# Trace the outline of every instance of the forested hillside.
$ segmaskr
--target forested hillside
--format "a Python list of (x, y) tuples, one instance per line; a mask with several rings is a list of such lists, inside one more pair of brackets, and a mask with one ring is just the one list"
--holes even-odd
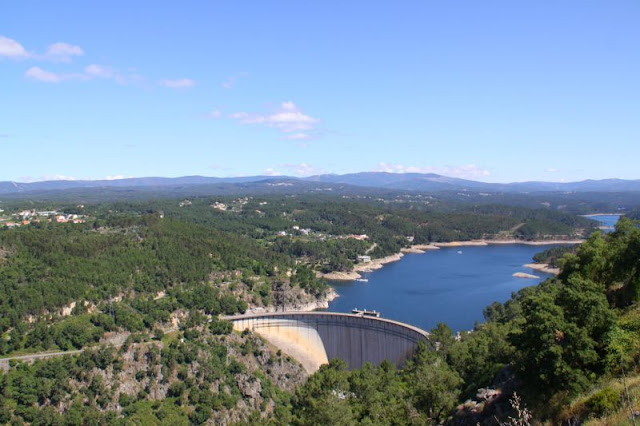
[(180, 310), (201, 309), (212, 315), (241, 312), (250, 307), (307, 303), (323, 298), (328, 290), (326, 284), (314, 276), (317, 272), (350, 271), (360, 254), (380, 257), (396, 253), (411, 244), (479, 238), (572, 238), (590, 232), (591, 221), (564, 213), (499, 206), (482, 206), (456, 212), (443, 213), (426, 208), (375, 202), (347, 200), (335, 197), (275, 197), (167, 200), (148, 202), (61, 206), (44, 205), (39, 208), (57, 208), (66, 214), (79, 214), (87, 219), (85, 223), (57, 223), (30, 213), (22, 227), (0, 229), (0, 331), (6, 335), (0, 342), (0, 353), (77, 348), (99, 341), (104, 332), (123, 330), (134, 331), (168, 325)]
[(260, 306), (274, 304), (272, 288), (284, 285), (296, 286), (312, 300), (324, 294), (328, 286), (307, 272), (304, 266), (295, 267), (291, 257), (264, 248), (251, 239), (199, 225), (160, 218), (157, 214), (111, 218), (89, 224), (38, 224), (0, 232), (1, 263), (0, 272), (0, 331), (7, 334), (0, 342), (0, 354), (22, 350), (79, 348), (99, 340), (104, 332), (117, 330), (140, 331), (166, 323), (179, 311), (198, 309), (210, 315), (243, 312), (249, 304)]
[[(375, 242), (373, 257), (380, 257), (396, 253), (411, 241), (415, 244), (486, 238), (491, 239), (514, 238), (526, 240), (566, 238), (570, 239), (587, 235), (594, 228), (594, 222), (571, 214), (543, 209), (533, 209), (495, 205), (464, 207), (433, 208), (430, 203), (398, 203), (387, 200), (354, 200), (331, 196), (256, 197), (234, 198), (197, 198), (183, 201), (169, 200), (150, 202), (101, 204), (92, 208), (95, 214), (138, 214), (161, 211), (165, 217), (206, 225), (217, 229), (247, 236), (262, 242), (276, 241), (275, 245), (280, 252), (308, 256), (316, 265), (329, 260), (328, 270), (348, 270), (356, 259), (356, 253), (361, 254)], [(333, 238), (361, 233), (368, 237), (366, 243)]]
[(475, 238), (519, 238), (570, 237), (591, 232), (591, 221), (562, 213), (500, 206), (484, 206), (448, 213), (391, 204), (334, 199), (249, 198), (176, 200), (60, 207), (69, 213), (80, 208), (87, 219), (85, 223), (35, 223), (0, 230), (0, 351), (6, 355), (96, 347), (72, 356), (37, 361), (30, 366), (14, 362), (0, 377), (0, 422), (44, 424), (91, 424), (143, 422), (174, 424), (203, 422), (289, 424), (432, 424), (450, 421), (491, 423), (495, 417), (513, 414), (509, 400), (514, 390), (536, 418), (554, 420), (605, 415), (626, 407), (638, 391), (638, 380), (623, 392), (617, 382), (623, 373), (635, 378), (639, 359), (640, 229), (623, 219), (611, 235), (596, 233), (574, 253), (556, 261), (563, 267), (561, 276), (518, 292), (508, 303), (491, 305), (485, 310), (486, 323), (456, 339), (444, 323), (432, 331), (432, 346), (421, 347), (412, 361), (400, 371), (388, 364), (350, 372), (336, 360), (308, 379), (299, 364), (250, 333), (231, 333), (230, 324), (217, 319), (217, 315), (241, 312), (248, 308), (311, 302), (323, 298), (329, 288), (315, 273), (329, 268), (351, 268), (357, 256), (367, 252), (378, 257), (415, 243)]
[(495, 417), (518, 416), (512, 408), (516, 391), (519, 407), (538, 420), (546, 419), (554, 423), (583, 421), (596, 417), (624, 418), (637, 407), (639, 399), (640, 323), (640, 262), (640, 230), (624, 218), (610, 235), (595, 234), (574, 253), (564, 256), (562, 275), (535, 287), (525, 288), (504, 304), (494, 304), (485, 309), (486, 322), (457, 341), (444, 323), (431, 332), (436, 351), (423, 345), (403, 371), (386, 364), (349, 372), (341, 361), (333, 361), (305, 381), (300, 366), (268, 348), (256, 335), (231, 333), (226, 322), (207, 322), (206, 307), (194, 307), (184, 317), (179, 329), (166, 335), (162, 331), (134, 333), (119, 349), (104, 348), (72, 357), (37, 362), (32, 366), (15, 366), (0, 377), (2, 422), (27, 421), (36, 424), (73, 424), (81, 420), (85, 424), (147, 422), (174, 424), (212, 420), (253, 424), (434, 424), (444, 422), (493, 424)]

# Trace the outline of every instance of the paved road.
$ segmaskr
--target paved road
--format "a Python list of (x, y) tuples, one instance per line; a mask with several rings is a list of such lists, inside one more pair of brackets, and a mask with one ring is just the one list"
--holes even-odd
[(7, 371), (9, 368), (9, 363), (11, 360), (31, 362), (37, 359), (44, 359), (58, 356), (69, 355), (77, 354), (83, 352), (82, 348), (81, 350), (77, 350), (56, 352), (40, 353), (9, 357), (0, 359), (0, 367), (3, 371)]
[[(35, 361), (33, 360), (50, 358), (59, 356), (79, 354), (85, 350), (95, 349), (98, 346), (90, 346), (77, 350), (53, 352), (47, 352), (30, 354), (18, 356), (14, 356), (5, 358), (0, 358), (0, 370), (8, 372), (10, 360), (29, 362)], [(122, 333), (113, 333), (100, 343), (104, 345), (110, 345), (118, 348), (123, 345), (130, 333), (126, 332)], [(165, 333), (173, 332), (179, 329), (176, 327), (170, 327), (164, 330)]]

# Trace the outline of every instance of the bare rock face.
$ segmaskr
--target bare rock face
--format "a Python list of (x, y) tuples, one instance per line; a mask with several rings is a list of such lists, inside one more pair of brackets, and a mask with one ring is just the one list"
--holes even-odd
[(244, 396), (253, 400), (256, 400), (261, 397), (262, 388), (259, 378), (251, 377), (245, 374), (236, 374), (236, 379), (238, 387), (243, 395)]

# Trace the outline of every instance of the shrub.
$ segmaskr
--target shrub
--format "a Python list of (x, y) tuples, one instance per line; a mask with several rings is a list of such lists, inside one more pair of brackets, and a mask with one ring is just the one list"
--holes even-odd
[(586, 404), (591, 412), (597, 417), (601, 417), (606, 414), (615, 411), (620, 405), (620, 396), (618, 392), (609, 387), (607, 387), (602, 389), (588, 399)]

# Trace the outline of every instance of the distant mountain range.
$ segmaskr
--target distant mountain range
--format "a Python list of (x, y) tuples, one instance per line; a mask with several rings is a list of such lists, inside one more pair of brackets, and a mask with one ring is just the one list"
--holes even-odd
[(108, 189), (155, 190), (184, 190), (191, 189), (198, 192), (206, 186), (224, 189), (241, 188), (245, 193), (254, 186), (262, 191), (271, 187), (279, 193), (288, 186), (303, 190), (313, 189), (316, 185), (325, 191), (333, 184), (339, 184), (351, 187), (363, 187), (375, 189), (425, 192), (462, 191), (502, 193), (561, 192), (640, 192), (640, 180), (605, 179), (601, 180), (587, 180), (576, 182), (540, 182), (488, 183), (449, 177), (436, 174), (364, 172), (343, 175), (329, 174), (300, 178), (285, 176), (257, 176), (224, 178), (197, 176), (189, 176), (173, 178), (155, 177), (132, 178), (113, 180), (60, 180), (25, 183), (5, 181), (0, 183), (0, 195), (22, 194), (65, 191), (72, 190), (98, 188), (104, 190)]

